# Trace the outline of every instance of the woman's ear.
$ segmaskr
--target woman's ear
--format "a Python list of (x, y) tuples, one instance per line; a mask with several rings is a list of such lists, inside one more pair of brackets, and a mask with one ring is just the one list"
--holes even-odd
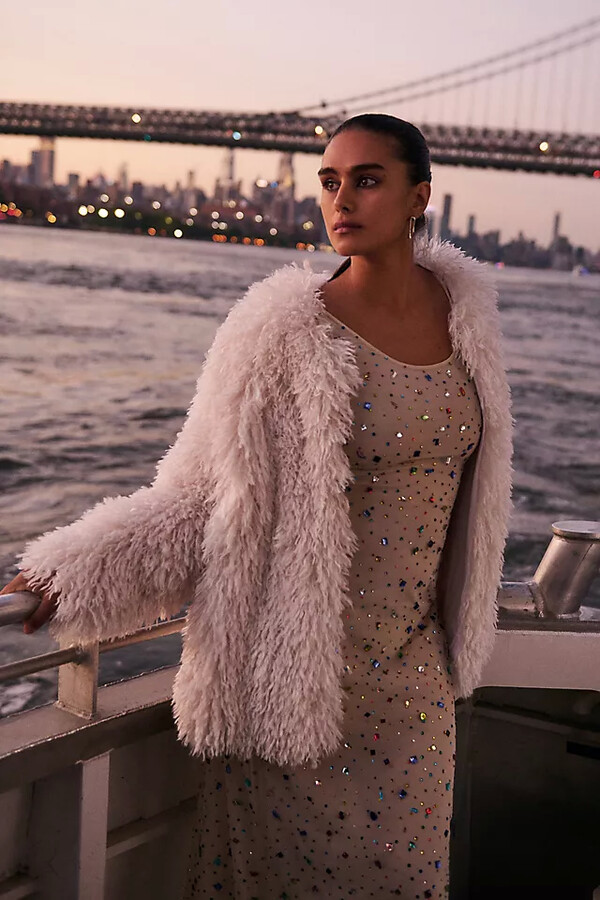
[(431, 183), (424, 181), (415, 185), (414, 189), (412, 213), (418, 219), (426, 210), (431, 196)]

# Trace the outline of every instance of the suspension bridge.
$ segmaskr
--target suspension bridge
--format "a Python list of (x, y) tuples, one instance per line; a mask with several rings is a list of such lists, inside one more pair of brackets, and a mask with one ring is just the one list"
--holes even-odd
[(333, 101), (320, 101), (312, 105), (286, 111), (254, 112), (229, 112), (177, 109), (0, 102), (0, 134), (188, 144), (321, 154), (329, 135), (348, 115), (385, 109), (418, 124), (430, 145), (432, 161), (436, 164), (584, 176), (600, 178), (600, 15), (541, 39), (474, 62), (420, 78)]

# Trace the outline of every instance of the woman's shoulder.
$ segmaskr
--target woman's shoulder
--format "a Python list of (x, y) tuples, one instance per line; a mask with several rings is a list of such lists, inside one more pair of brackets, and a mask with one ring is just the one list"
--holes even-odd
[(223, 339), (239, 331), (257, 336), (264, 328), (272, 335), (300, 326), (306, 315), (310, 316), (318, 307), (316, 292), (327, 276), (327, 272), (315, 272), (307, 261), (302, 267), (294, 262), (279, 267), (264, 277), (250, 284), (245, 293), (234, 302), (219, 330), (224, 332)]
[(312, 289), (314, 283), (325, 278), (325, 272), (315, 272), (309, 261), (305, 260), (301, 266), (296, 260), (280, 266), (249, 286), (243, 299), (257, 296), (263, 298), (277, 292), (279, 296), (284, 297), (291, 294), (295, 296), (303, 294)]
[(493, 306), (497, 303), (498, 294), (495, 275), (490, 265), (466, 254), (463, 249), (450, 242), (433, 239), (423, 242), (417, 249), (415, 257), (418, 262), (432, 270), (457, 301), (480, 303)]
[(308, 317), (319, 304), (314, 292), (328, 275), (313, 271), (308, 264), (301, 266), (293, 262), (276, 269), (264, 277), (252, 283), (242, 295), (232, 305), (224, 320), (219, 326), (206, 357), (207, 366), (217, 359), (222, 366), (225, 357), (246, 360), (254, 366), (271, 364), (278, 355), (273, 348), (281, 347), (290, 331), (294, 331), (295, 335), (307, 331)]

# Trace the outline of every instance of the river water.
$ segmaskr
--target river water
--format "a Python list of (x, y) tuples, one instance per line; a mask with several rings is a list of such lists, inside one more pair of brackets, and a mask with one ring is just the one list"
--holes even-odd
[[(0, 227), (0, 488), (0, 580), (3, 586), (17, 573), (16, 556), (28, 539), (73, 520), (102, 497), (129, 493), (152, 480), (156, 464), (179, 431), (192, 398), (200, 367), (217, 329), (235, 300), (253, 283), (287, 262), (307, 259), (302, 251), (5, 225)], [(517, 428), (515, 446), (515, 510), (505, 556), (504, 579), (519, 580), (533, 574), (550, 537), (553, 520), (599, 518), (600, 455), (598, 451), (600, 277), (523, 269), (498, 270), (501, 317)], [(177, 662), (182, 644), (179, 634), (101, 655), (101, 685)], [(56, 670), (0, 685), (0, 717), (56, 699)], [(45, 627), (32, 636), (24, 635), (21, 626), (7, 626), (0, 631), (0, 663), (56, 648)], [(315, 251), (310, 260), (314, 271), (333, 271), (341, 260), (337, 255)]]

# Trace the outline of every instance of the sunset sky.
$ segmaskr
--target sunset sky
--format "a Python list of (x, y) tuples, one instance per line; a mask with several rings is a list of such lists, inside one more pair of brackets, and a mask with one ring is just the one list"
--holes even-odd
[[(35, 1), (2, 6), (0, 19), (3, 41), (1, 100), (247, 111), (289, 110), (326, 100), (333, 101), (417, 79), (492, 56), (551, 35), (599, 14), (598, 0), (573, 0), (568, 4), (550, 4), (545, 0), (463, 1), (453, 3), (431, 0), (426, 4), (352, 0), (306, 0), (299, 4), (261, 0), (251, 3), (234, 0), (180, 0), (175, 4), (106, 0), (101, 4), (59, 0), (51, 4)], [(485, 85), (425, 101), (388, 105), (376, 100), (348, 112), (388, 112), (416, 122), (450, 121), (478, 125), (600, 132), (600, 40), (576, 52)], [(440, 207), (444, 192), (454, 194), (453, 228), (464, 233), (469, 212), (475, 214), (477, 231), (500, 227), (503, 242), (521, 231), (545, 244), (550, 240), (554, 212), (562, 212), (562, 232), (576, 243), (600, 250), (600, 179), (519, 174), (434, 166), (433, 205)], [(63, 139), (57, 141), (56, 178), (64, 182), (68, 172), (79, 172), (83, 180), (101, 171), (113, 180), (124, 163), (131, 179), (153, 184), (184, 182), (191, 168), (197, 185), (210, 192), (223, 165), (224, 148)], [(276, 177), (278, 153), (236, 151), (236, 174), (246, 192), (255, 177)], [(295, 155), (297, 198), (320, 195), (318, 155)], [(0, 159), (26, 163), (38, 139), (0, 136)]]

